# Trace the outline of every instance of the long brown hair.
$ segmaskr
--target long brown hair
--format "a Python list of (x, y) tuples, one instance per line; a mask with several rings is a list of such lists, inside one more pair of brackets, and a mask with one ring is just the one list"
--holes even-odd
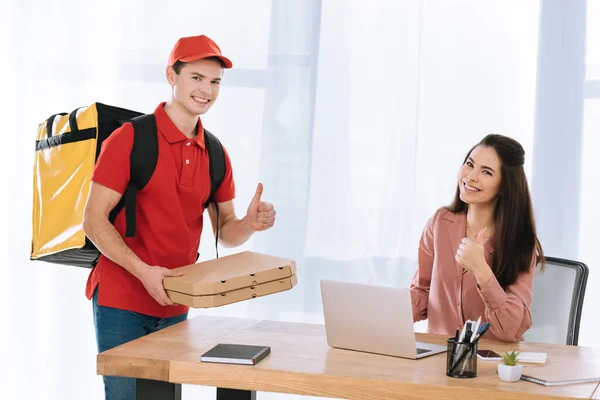
[[(489, 134), (469, 150), (462, 164), (465, 163), (473, 150), (478, 146), (493, 148), (496, 152), (501, 162), (501, 180), (498, 199), (494, 213), (495, 225), (495, 236), (493, 260), (491, 267), (501, 286), (505, 288), (515, 282), (520, 273), (529, 271), (533, 255), (544, 269), (544, 253), (537, 236), (531, 198), (523, 166), (525, 158), (524, 148), (514, 139), (499, 134)], [(460, 199), (460, 190), (457, 185), (454, 201), (446, 208), (455, 213), (467, 213), (468, 205)]]

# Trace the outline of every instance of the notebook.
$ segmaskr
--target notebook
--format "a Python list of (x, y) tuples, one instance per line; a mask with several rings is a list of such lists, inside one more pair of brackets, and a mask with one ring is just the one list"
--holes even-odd
[(573, 363), (557, 362), (555, 359), (555, 363), (543, 366), (525, 366), (522, 373), (521, 380), (527, 381), (546, 386), (552, 386), (572, 384), (596, 382), (600, 382), (600, 365), (582, 362)]
[(234, 364), (255, 365), (269, 354), (271, 350), (269, 346), (259, 346), (235, 344), (218, 344), (201, 356), (201, 361), (206, 362), (221, 363)]
[(517, 357), (517, 360), (521, 363), (528, 363), (545, 364), (547, 359), (547, 353), (539, 352), (520, 352)]

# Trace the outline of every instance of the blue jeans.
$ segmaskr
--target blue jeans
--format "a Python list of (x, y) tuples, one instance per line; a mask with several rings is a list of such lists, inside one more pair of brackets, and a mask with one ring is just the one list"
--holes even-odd
[[(158, 318), (130, 311), (107, 307), (99, 306), (97, 301), (98, 289), (96, 288), (92, 301), (98, 351), (99, 353), (136, 339), (183, 321), (187, 320), (187, 313), (169, 318)], [(105, 400), (135, 400), (135, 379), (109, 376), (104, 376)]]

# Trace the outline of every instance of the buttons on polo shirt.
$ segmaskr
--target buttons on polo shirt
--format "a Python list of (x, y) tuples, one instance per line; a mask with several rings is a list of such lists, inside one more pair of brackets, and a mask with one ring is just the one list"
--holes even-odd
[(179, 143), (181, 154), (181, 158), (179, 159), (180, 167), (180, 184), (184, 186), (191, 186), (194, 175), (194, 172), (197, 167), (198, 159), (198, 155), (201, 150), (200, 146), (192, 146), (195, 142), (192, 140), (186, 140)]

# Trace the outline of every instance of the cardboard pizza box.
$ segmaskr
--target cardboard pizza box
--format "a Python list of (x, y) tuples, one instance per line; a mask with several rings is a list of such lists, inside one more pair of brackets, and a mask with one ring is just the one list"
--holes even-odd
[(294, 260), (247, 251), (211, 260), (181, 267), (174, 270), (183, 272), (183, 276), (177, 277), (165, 277), (163, 281), (164, 289), (190, 296), (203, 296), (219, 294), (257, 285), (289, 278), (296, 273), (296, 264)]
[(285, 291), (294, 287), (298, 281), (295, 274), (290, 277), (270, 282), (263, 283), (248, 287), (211, 295), (206, 295), (194, 296), (170, 290), (165, 290), (171, 300), (178, 304), (185, 305), (194, 308), (206, 308), (217, 307), (254, 298), (268, 295)]

